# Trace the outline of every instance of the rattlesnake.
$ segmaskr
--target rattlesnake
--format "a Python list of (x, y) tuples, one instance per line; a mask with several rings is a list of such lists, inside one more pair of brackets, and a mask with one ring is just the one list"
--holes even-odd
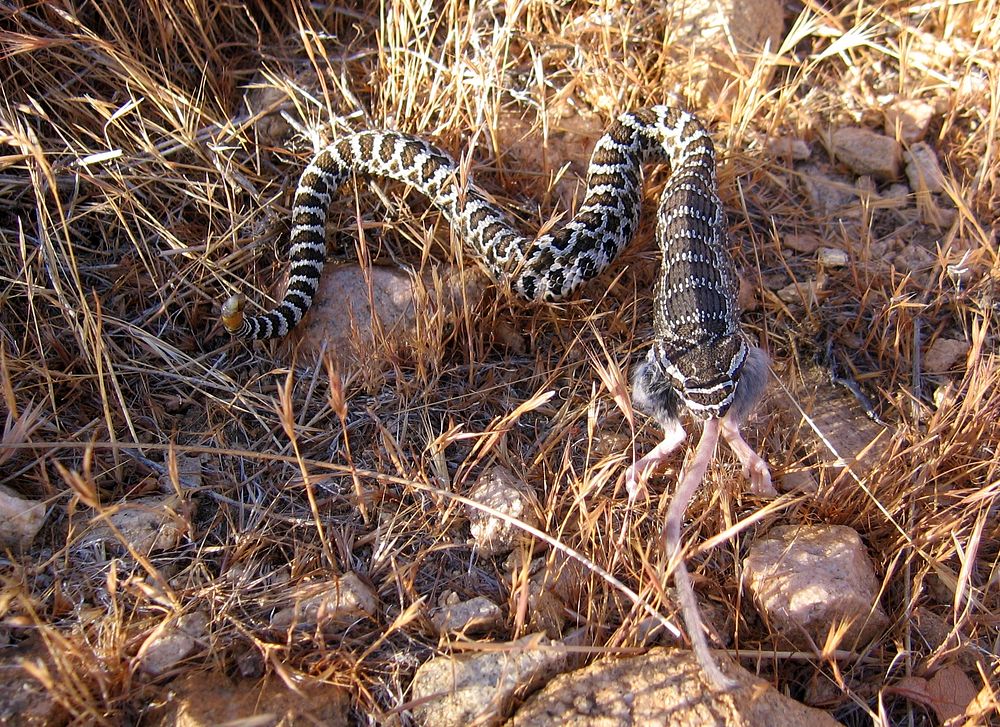
[[(767, 463), (741, 438), (739, 424), (762, 393), (768, 370), (767, 358), (740, 330), (736, 297), (738, 279), (728, 245), (724, 211), (716, 191), (716, 157), (709, 134), (693, 114), (676, 108), (657, 106), (621, 115), (597, 141), (589, 167), (585, 199), (573, 219), (554, 231), (531, 238), (519, 233), (506, 214), (473, 185), (462, 185), (463, 177), (452, 157), (420, 138), (393, 131), (362, 131), (343, 137), (321, 151), (304, 170), (293, 202), (289, 284), (283, 300), (271, 312), (245, 318), (243, 296), (233, 296), (222, 306), (223, 325), (236, 337), (253, 340), (282, 337), (300, 321), (315, 297), (326, 254), (325, 219), (332, 194), (354, 174), (396, 179), (421, 191), (443, 213), (489, 274), (528, 300), (554, 301), (566, 296), (606, 268), (635, 235), (640, 211), (641, 167), (648, 161), (667, 161), (672, 169), (659, 201), (656, 235), (662, 254), (661, 272), (654, 289), (654, 343), (632, 374), (633, 404), (654, 416), (665, 430), (662, 442), (627, 469), (625, 481), (631, 500), (644, 491), (643, 477), (661, 463), (686, 437), (678, 416), (682, 408), (704, 422), (702, 438), (684, 473), (664, 524), (670, 554), (680, 550), (680, 528), (684, 510), (711, 459), (720, 433), (727, 439), (757, 493), (774, 494)], [(717, 686), (731, 686), (710, 657), (687, 572), (681, 559), (674, 572), (688, 629), (701, 663)]]

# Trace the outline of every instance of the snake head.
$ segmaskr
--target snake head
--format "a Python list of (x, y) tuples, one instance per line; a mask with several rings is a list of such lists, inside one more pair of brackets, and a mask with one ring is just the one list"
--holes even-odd
[(681, 407), (686, 408), (698, 419), (723, 417), (732, 409), (737, 421), (742, 420), (760, 397), (766, 384), (768, 368), (767, 356), (758, 348), (750, 345), (738, 334), (665, 352), (663, 344), (654, 346), (645, 360), (637, 368), (633, 380), (633, 400), (637, 407), (653, 416), (661, 423), (676, 418)]
[(230, 334), (237, 334), (244, 322), (244, 310), (246, 302), (246, 297), (242, 294), (237, 294), (232, 296), (223, 303), (220, 314), (223, 325)]

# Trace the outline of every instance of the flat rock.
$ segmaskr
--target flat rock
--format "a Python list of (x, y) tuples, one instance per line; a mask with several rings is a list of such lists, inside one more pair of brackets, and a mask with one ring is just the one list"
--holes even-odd
[(419, 278), (400, 269), (384, 266), (363, 267), (355, 264), (327, 265), (323, 273), (313, 304), (301, 323), (287, 337), (288, 345), (308, 356), (316, 356), (325, 350), (335, 354), (342, 365), (348, 365), (365, 359), (364, 351), (384, 350), (413, 341), (419, 330), (419, 312), (430, 314), (441, 309), (449, 316), (465, 297), (473, 304), (483, 292), (482, 277), (475, 272), (465, 274), (446, 270)]
[[(509, 517), (537, 527), (540, 523), (540, 507), (536, 497), (528, 485), (503, 466), (498, 465), (491, 468), (478, 478), (468, 496), (472, 500)], [(467, 506), (467, 512), (473, 542), (478, 553), (487, 557), (509, 552), (525, 534), (514, 524), (506, 519), (472, 506)]]
[(744, 583), (762, 617), (772, 630), (799, 648), (810, 648), (811, 642), (822, 647), (829, 632), (843, 622), (848, 623), (840, 648), (852, 649), (865, 643), (882, 632), (888, 625), (888, 618), (878, 602), (879, 584), (871, 561), (858, 534), (850, 527), (833, 525), (776, 526), (763, 538), (753, 544), (744, 563)]
[(204, 612), (195, 612), (184, 615), (156, 630), (146, 640), (140, 648), (137, 658), (139, 668), (144, 672), (153, 676), (161, 675), (196, 651), (199, 645), (205, 643), (209, 619)]
[(922, 140), (935, 113), (934, 105), (920, 99), (900, 98), (891, 103), (885, 110), (885, 133), (906, 144), (912, 144)]
[(910, 188), (919, 192), (942, 193), (945, 188), (945, 179), (934, 150), (926, 143), (921, 142), (912, 145), (903, 155), (906, 174)]
[(550, 641), (540, 634), (533, 634), (513, 642), (493, 645), (489, 651), (436, 657), (420, 666), (414, 676), (411, 686), (411, 698), (415, 704), (412, 711), (417, 722), (428, 727), (467, 727), (471, 723), (487, 726), (499, 724), (509, 709), (516, 695), (529, 692), (565, 668), (567, 661), (566, 651), (559, 643)]
[(824, 266), (834, 268), (840, 268), (845, 267), (849, 264), (850, 260), (848, 253), (844, 250), (838, 248), (826, 247), (822, 247), (817, 250), (816, 258), (818, 263)]
[(16, 725), (20, 727), (60, 727), (70, 722), (70, 715), (56, 700), (45, 686), (35, 678), (25, 666), (27, 662), (58, 679), (58, 672), (48, 651), (41, 638), (34, 637), (14, 646), (5, 646), (0, 653), (0, 725)]
[(816, 214), (822, 217), (837, 215), (855, 203), (857, 198), (857, 192), (851, 180), (846, 177), (831, 173), (820, 166), (811, 164), (805, 164), (798, 169), (799, 177), (811, 207)]
[(794, 388), (794, 401), (783, 395), (776, 397), (775, 404), (797, 423), (801, 435), (813, 443), (816, 458), (824, 465), (838, 469), (849, 467), (859, 476), (864, 476), (879, 462), (892, 437), (892, 431), (869, 418), (856, 398), (845, 389), (832, 384), (827, 373), (818, 368), (802, 369), (802, 383)]
[(703, 679), (701, 669), (690, 651), (656, 648), (643, 655), (625, 659), (604, 659), (579, 670), (558, 676), (525, 703), (507, 724), (509, 726), (565, 727), (665, 725), (699, 727), (800, 727), (835, 727), (839, 724), (826, 713), (803, 705), (781, 694), (768, 684), (727, 659), (719, 659), (722, 670), (740, 684), (733, 692), (718, 693)]
[(901, 145), (893, 138), (860, 127), (842, 127), (833, 132), (831, 139), (832, 154), (855, 173), (861, 175), (870, 175), (878, 180), (889, 181), (898, 178), (901, 170)]
[(311, 584), (295, 592), (296, 604), (280, 609), (272, 616), (270, 624), (273, 630), (286, 631), (291, 628), (309, 630), (320, 629), (326, 631), (339, 630), (354, 621), (371, 615), (375, 612), (378, 600), (376, 593), (353, 572), (349, 572), (329, 582)]
[(769, 153), (774, 157), (780, 160), (803, 161), (807, 159), (811, 156), (811, 150), (808, 143), (801, 139), (792, 137), (776, 137), (778, 138), (769, 139), (766, 146)]
[(260, 727), (279, 725), (290, 727), (312, 727), (319, 725), (338, 727), (350, 725), (350, 696), (345, 689), (297, 675), (294, 691), (274, 674), (261, 680), (249, 679), (236, 681), (221, 673), (213, 672), (189, 672), (173, 682), (152, 711), (150, 724), (156, 727), (213, 727), (217, 725), (242, 725)]
[(432, 622), (440, 633), (453, 633), (474, 634), (487, 632), (499, 627), (502, 622), (502, 611), (498, 605), (484, 596), (478, 596), (465, 601), (458, 600), (457, 595), (453, 593), (431, 617)]
[(163, 497), (142, 498), (107, 509), (109, 525), (100, 518), (95, 518), (93, 527), (88, 530), (77, 545), (83, 548), (106, 548), (115, 553), (127, 553), (130, 548), (142, 556), (176, 547), (190, 533), (192, 508), (190, 502), (174, 495)]
[(22, 498), (16, 492), (5, 486), (0, 485), (0, 549), (22, 550), (28, 547), (45, 520), (47, 509), (43, 502)]
[(823, 244), (823, 239), (815, 234), (807, 233), (801, 234), (790, 234), (782, 236), (782, 246), (798, 252), (808, 253), (812, 253), (818, 250)]
[(672, 41), (682, 41), (686, 47), (703, 47), (706, 51), (714, 53), (721, 44), (732, 38), (740, 51), (761, 50), (767, 42), (774, 51), (783, 34), (784, 13), (781, 3), (770, 0), (755, 0), (744, 2), (737, 0), (667, 0), (663, 14), (671, 19), (669, 33)]
[(971, 347), (970, 342), (960, 339), (954, 339), (941, 337), (935, 340), (925, 355), (923, 361), (923, 369), (929, 373), (944, 373), (950, 371), (957, 363), (961, 359), (967, 355)]

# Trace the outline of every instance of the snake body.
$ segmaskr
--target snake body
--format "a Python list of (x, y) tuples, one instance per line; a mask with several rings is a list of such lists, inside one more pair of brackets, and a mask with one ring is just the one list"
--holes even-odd
[(671, 172), (659, 201), (656, 236), (662, 253), (661, 273), (654, 289), (654, 343), (633, 376), (634, 401), (663, 423), (676, 420), (681, 404), (699, 418), (719, 418), (735, 404), (747, 409), (761, 386), (758, 375), (738, 392), (742, 371), (754, 351), (740, 331), (736, 300), (737, 274), (729, 251), (724, 212), (717, 194), (715, 152), (709, 134), (693, 114), (673, 107), (659, 106), (622, 114), (597, 141), (590, 161), (584, 203), (570, 221), (551, 232), (530, 238), (518, 232), (508, 215), (472, 184), (463, 185), (457, 164), (449, 155), (423, 139), (394, 131), (362, 131), (343, 137), (318, 153), (303, 171), (293, 202), (289, 282), (284, 298), (272, 311), (252, 317), (244, 317), (242, 296), (235, 296), (223, 306), (223, 323), (234, 336), (251, 340), (282, 337), (300, 321), (315, 298), (326, 254), (325, 221), (332, 194), (354, 174), (398, 180), (422, 192), (441, 211), (493, 279), (507, 283), (519, 295), (530, 300), (557, 301), (603, 271), (634, 236), (639, 219), (642, 166), (648, 162), (669, 162)]

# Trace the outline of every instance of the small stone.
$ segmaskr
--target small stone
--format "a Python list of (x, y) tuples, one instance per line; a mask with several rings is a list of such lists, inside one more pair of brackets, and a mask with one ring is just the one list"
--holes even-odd
[(945, 373), (951, 371), (959, 360), (966, 357), (971, 347), (970, 343), (962, 339), (942, 338), (935, 340), (923, 358), (923, 369), (928, 373)]
[(140, 648), (136, 658), (142, 671), (153, 676), (158, 676), (164, 673), (194, 652), (200, 643), (204, 643), (209, 619), (205, 613), (199, 611), (184, 615), (155, 630), (146, 640)]
[(813, 494), (817, 493), (819, 489), (819, 485), (813, 472), (809, 469), (798, 469), (789, 471), (783, 474), (779, 481), (779, 489), (783, 492), (787, 492)]
[(489, 632), (499, 627), (502, 622), (502, 613), (499, 606), (484, 596), (478, 596), (466, 601), (460, 601), (443, 605), (431, 618), (432, 622), (440, 633), (452, 633), (473, 634)]
[(825, 712), (807, 707), (780, 693), (769, 684), (726, 658), (720, 659), (720, 668), (739, 685), (731, 691), (719, 692), (706, 681), (692, 652), (677, 649), (655, 648), (644, 654), (628, 658), (604, 658), (576, 671), (559, 675), (528, 700), (507, 723), (507, 727), (530, 725), (534, 727), (584, 727), (592, 725), (657, 725), (713, 727), (745, 726), (790, 727), (837, 727), (838, 723)]
[(857, 174), (866, 174), (885, 181), (899, 178), (901, 162), (901, 145), (894, 139), (859, 127), (843, 127), (834, 132), (831, 139), (832, 151), (836, 158)]
[(922, 142), (913, 145), (903, 155), (906, 166), (906, 175), (912, 189), (934, 193), (942, 193), (945, 188), (945, 180), (934, 150), (927, 144)]
[(784, 287), (777, 291), (778, 296), (783, 302), (791, 304), (798, 303), (803, 304), (808, 307), (814, 306), (818, 299), (818, 293), (822, 290), (822, 286), (816, 279), (802, 282), (794, 282)]
[(935, 113), (934, 105), (919, 99), (900, 98), (896, 100), (885, 109), (885, 133), (903, 143), (912, 144), (922, 140)]
[(23, 727), (54, 727), (81, 721), (77, 717), (71, 718), (51, 688), (46, 686), (39, 678), (59, 679), (59, 668), (54, 661), (49, 648), (60, 649), (58, 645), (47, 646), (41, 637), (36, 635), (23, 642), (13, 645), (5, 645), (0, 654), (0, 725)]
[(808, 144), (804, 141), (800, 139), (792, 137), (780, 137), (771, 139), (767, 143), (767, 148), (769, 153), (774, 157), (781, 160), (803, 161), (809, 158), (811, 154), (811, 150)]
[(325, 631), (338, 631), (356, 620), (372, 615), (376, 611), (377, 595), (354, 572), (349, 572), (329, 583), (314, 584), (296, 594), (296, 605), (281, 609), (272, 616), (270, 624), (272, 629), (279, 631), (287, 631), (292, 628), (310, 631), (318, 627)]
[(978, 689), (960, 667), (951, 664), (936, 672), (931, 679), (913, 676), (904, 677), (888, 689), (889, 693), (895, 692), (903, 695), (909, 699), (929, 707), (934, 710), (940, 724), (950, 725), (963, 723), (968, 709), (977, 696)]
[(172, 480), (169, 463), (165, 463), (166, 471), (158, 477), (159, 488), (165, 492), (176, 492), (178, 488), (196, 489), (202, 486), (202, 474), (204, 455), (197, 455), (177, 454), (175, 458), (177, 483)]
[(233, 679), (219, 671), (191, 671), (171, 682), (159, 698), (151, 699), (149, 709), (142, 722), (153, 727), (213, 727), (224, 725), (305, 727), (309, 725), (323, 725), (327, 727), (346, 727), (352, 724), (350, 694), (346, 688), (315, 680), (301, 673), (294, 674), (294, 684), (288, 684), (274, 672), (261, 679)]
[(918, 244), (910, 244), (904, 246), (893, 258), (893, 265), (902, 272), (922, 272), (930, 269), (936, 264), (936, 257), (930, 252)]
[[(468, 497), (472, 500), (503, 514), (532, 526), (540, 525), (540, 507), (534, 494), (528, 485), (504, 467), (497, 465), (486, 472), (478, 479)], [(485, 557), (504, 554), (512, 550), (517, 541), (525, 534), (508, 520), (493, 515), (478, 508), (467, 506), (467, 511), (472, 539), (478, 552)]]
[(890, 622), (878, 602), (879, 585), (870, 559), (858, 534), (850, 527), (831, 525), (776, 526), (763, 538), (752, 545), (744, 564), (744, 582), (758, 610), (774, 632), (800, 648), (809, 648), (810, 642), (824, 644), (830, 631), (844, 622), (848, 624), (842, 640), (842, 648), (853, 649), (881, 633)]
[(758, 294), (757, 287), (749, 279), (742, 275), (739, 275), (739, 284), (737, 297), (737, 301), (740, 311), (747, 312), (755, 310), (760, 307), (760, 298)]
[(192, 508), (190, 503), (175, 495), (163, 497), (142, 498), (109, 509), (112, 513), (109, 518), (112, 527), (95, 519), (95, 526), (85, 533), (79, 544), (83, 548), (105, 547), (116, 553), (125, 554), (131, 549), (144, 556), (156, 552), (174, 548), (190, 533)]
[(807, 234), (790, 234), (783, 237), (781, 241), (783, 246), (798, 252), (807, 253), (812, 253), (822, 246), (823, 240), (819, 237), (815, 235), (806, 233)]
[(389, 266), (346, 264), (326, 267), (308, 314), (287, 338), (287, 345), (302, 355), (316, 357), (326, 350), (335, 353), (340, 365), (347, 367), (370, 359), (373, 341), (383, 350), (413, 341), (421, 332), (420, 321), (433, 317), (436, 311), (450, 318), (465, 295), (470, 304), (479, 299), (484, 289), (479, 273), (437, 269), (419, 277)]
[(561, 636), (570, 611), (567, 605), (579, 602), (581, 584), (585, 582), (585, 574), (579, 562), (556, 551), (549, 557), (542, 557), (535, 560), (530, 570), (532, 574), (528, 584), (528, 627), (532, 629), (542, 631), (552, 638)]
[(418, 668), (411, 683), (411, 697), (414, 717), (419, 724), (441, 727), (467, 727), (471, 723), (496, 726), (510, 708), (516, 695), (529, 692), (565, 668), (568, 654), (561, 644), (549, 640), (540, 634), (532, 634), (516, 641), (503, 644), (493, 644), (494, 648), (488, 651), (437, 657), (426, 662)]
[(828, 247), (822, 247), (817, 250), (817, 261), (822, 265), (833, 268), (839, 268), (846, 267), (849, 262), (849, 256), (847, 252), (841, 249)]
[(911, 192), (910, 188), (905, 183), (893, 183), (883, 190), (882, 195), (882, 199), (907, 201)]
[(46, 505), (42, 502), (24, 499), (8, 487), (0, 485), (0, 549), (22, 550), (28, 547), (45, 520), (46, 512)]
[(854, 186), (847, 178), (836, 175), (832, 175), (814, 165), (803, 165), (799, 171), (804, 190), (815, 213), (823, 217), (833, 215), (854, 204), (857, 195)]

